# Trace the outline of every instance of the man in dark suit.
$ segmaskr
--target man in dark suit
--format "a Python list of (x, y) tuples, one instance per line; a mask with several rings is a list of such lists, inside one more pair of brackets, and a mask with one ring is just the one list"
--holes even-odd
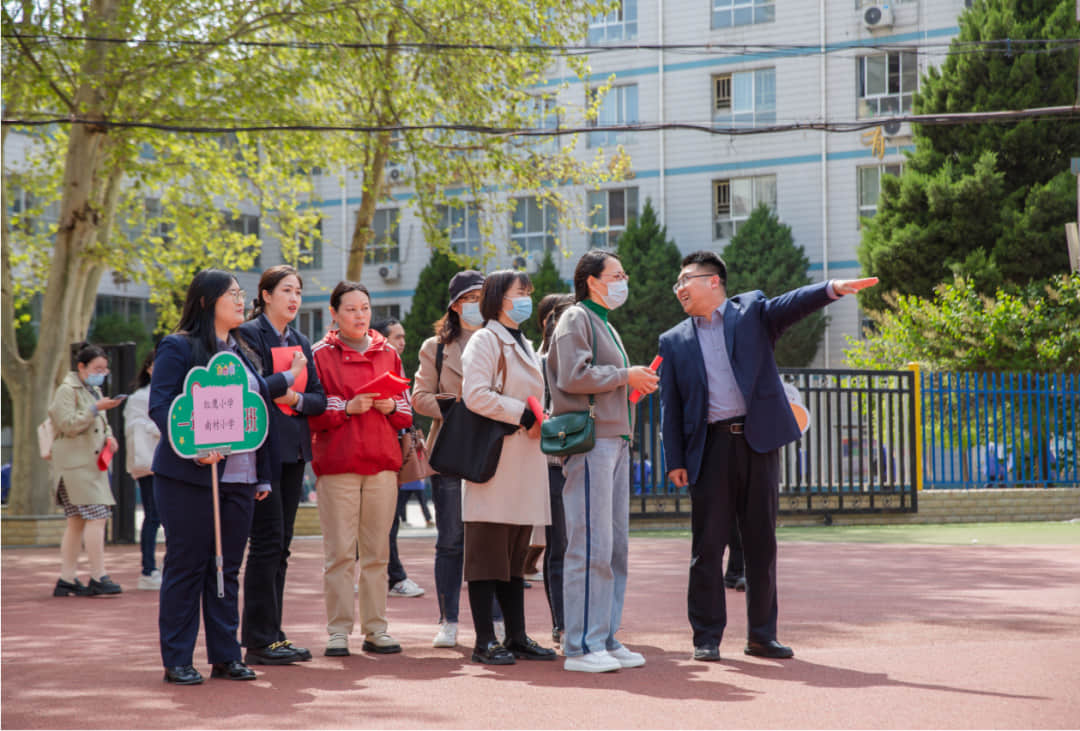
[(734, 522), (742, 537), (747, 590), (748, 636), (745, 654), (774, 658), (793, 658), (793, 651), (777, 642), (776, 538), (775, 528), (778, 509), (779, 449), (801, 435), (786, 398), (773, 354), (774, 343), (787, 328), (841, 296), (875, 284), (876, 278), (836, 281), (806, 286), (768, 300), (760, 290), (726, 298), (726, 265), (715, 252), (699, 251), (685, 257), (674, 291), (689, 317), (659, 337), (662, 432), (668, 476), (677, 487), (689, 486), (692, 500), (692, 556), (688, 594), (688, 614), (693, 631), (694, 659), (709, 661), (719, 660), (719, 644), (727, 621), (722, 560)]

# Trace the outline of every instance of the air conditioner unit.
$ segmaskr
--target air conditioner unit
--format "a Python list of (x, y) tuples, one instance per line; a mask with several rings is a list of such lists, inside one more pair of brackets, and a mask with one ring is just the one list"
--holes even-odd
[(902, 123), (897, 120), (888, 120), (882, 125), (884, 134), (887, 137), (894, 137), (899, 135), (902, 129)]
[(513, 261), (513, 268), (517, 270), (524, 271), (529, 274), (534, 274), (538, 272), (541, 266), (543, 259), (543, 255), (537, 252), (529, 252), (522, 255), (516, 256)]
[(884, 28), (893, 26), (895, 21), (893, 11), (890, 5), (886, 4), (864, 6), (860, 11), (863, 24), (869, 29), (873, 29)]
[(397, 263), (386, 263), (379, 266), (379, 275), (383, 280), (388, 282), (397, 281), (400, 279), (400, 265)]
[(404, 171), (399, 166), (391, 166), (386, 171), (386, 179), (389, 184), (397, 184), (403, 182), (404, 178)]

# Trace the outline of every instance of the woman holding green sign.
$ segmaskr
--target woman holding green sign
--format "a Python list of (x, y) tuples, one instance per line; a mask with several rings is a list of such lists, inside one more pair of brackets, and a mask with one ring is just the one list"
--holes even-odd
[[(208, 269), (197, 273), (189, 287), (177, 332), (162, 339), (156, 350), (148, 411), (163, 435), (170, 435), (159, 443), (153, 464), (155, 496), (167, 539), (159, 606), (159, 634), (166, 682), (185, 685), (203, 683), (203, 677), (192, 665), (202, 604), (208, 660), (212, 665), (211, 677), (251, 681), (256, 674), (241, 662), (241, 647), (237, 640), (239, 571), (252, 520), (254, 502), (270, 492), (272, 443), (266, 442), (254, 452), (244, 451), (242, 442), (226, 457), (219, 450), (193, 458), (181, 456), (169, 428), (174, 401), (180, 395), (191, 397), (188, 375), (194, 369), (201, 369), (219, 352), (233, 353), (243, 366), (247, 390), (259, 394), (268, 409), (274, 407), (272, 399), (285, 393), (273, 394), (246, 355), (238, 347), (232, 332), (244, 322), (245, 295), (230, 272)], [(221, 545), (223, 558), (224, 596), (219, 599), (216, 586), (214, 508), (211, 497), (212, 470), (218, 471)]]

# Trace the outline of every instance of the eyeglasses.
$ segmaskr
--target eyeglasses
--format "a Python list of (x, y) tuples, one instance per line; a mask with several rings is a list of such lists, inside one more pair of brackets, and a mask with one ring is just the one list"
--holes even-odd
[(246, 300), (247, 293), (242, 289), (240, 290), (230, 290), (225, 293), (229, 296), (233, 299), (233, 301), (239, 304), (243, 304)]
[(629, 276), (624, 272), (620, 272), (612, 277), (611, 281), (629, 281)]
[(719, 276), (715, 274), (700, 274), (696, 275), (685, 275), (679, 278), (673, 286), (672, 291), (676, 293), (681, 289), (688, 286), (690, 279), (717, 276)]

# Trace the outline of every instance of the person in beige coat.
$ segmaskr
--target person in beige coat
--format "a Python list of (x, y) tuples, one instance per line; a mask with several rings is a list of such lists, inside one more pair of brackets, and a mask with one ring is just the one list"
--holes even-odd
[[(103, 398), (99, 389), (109, 372), (107, 356), (100, 347), (84, 343), (76, 355), (76, 369), (66, 375), (54, 395), (49, 408), (49, 415), (55, 435), (50, 458), (50, 476), (57, 503), (63, 507), (66, 518), (66, 526), (61, 545), (61, 570), (53, 596), (79, 596), (121, 593), (122, 589), (105, 572), (104, 549), (106, 524), (115, 503), (110, 487), (107, 470), (99, 468), (99, 456), (106, 447), (114, 453), (118, 446), (103, 412), (122, 404), (124, 398)], [(90, 566), (90, 585), (82, 585), (76, 576), (78, 556), (84, 543)]]
[[(523, 567), (533, 525), (550, 523), (546, 461), (539, 448), (540, 424), (526, 402), (530, 396), (543, 401), (544, 385), (540, 359), (518, 327), (531, 315), (531, 283), (526, 273), (508, 270), (492, 273), (484, 281), (479, 306), (486, 325), (472, 336), (463, 354), (463, 401), (470, 411), (494, 420), (521, 427), (504, 438), (496, 474), (486, 483), (465, 482), (463, 493), (463, 518), (465, 529), (464, 576), (468, 585), (476, 638), (472, 661), (487, 664), (513, 664), (515, 659), (554, 660), (555, 651), (541, 647), (525, 633)], [(496, 641), (491, 613), (492, 596), (497, 596), (505, 618), (506, 646)]]

